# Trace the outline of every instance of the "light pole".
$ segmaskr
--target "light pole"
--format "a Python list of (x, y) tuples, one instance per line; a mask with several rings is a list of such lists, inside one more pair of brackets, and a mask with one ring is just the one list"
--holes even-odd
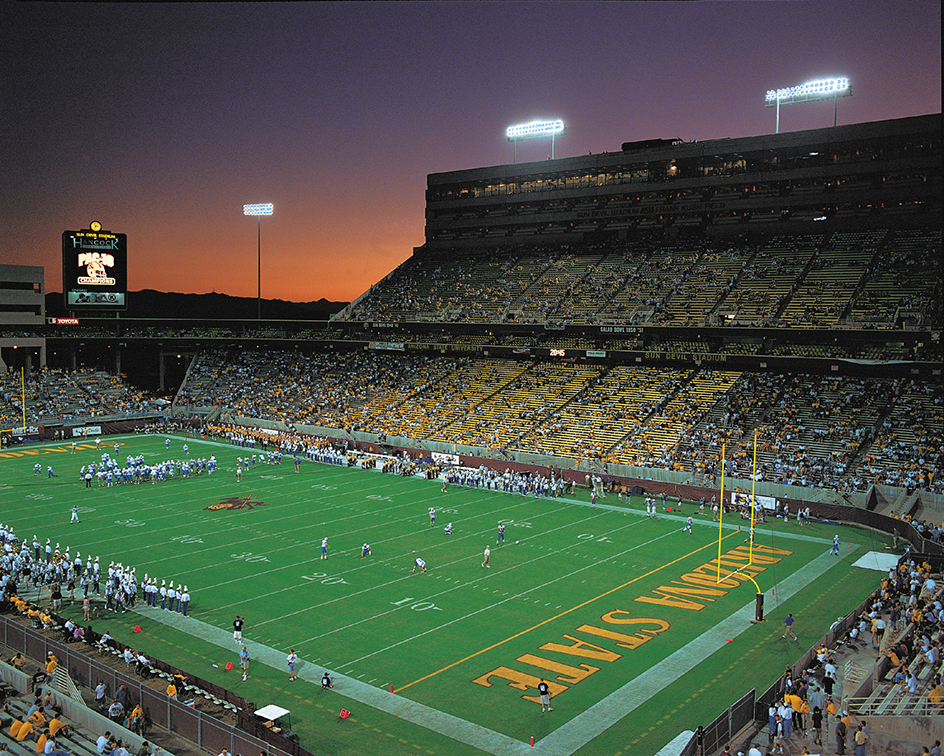
[(245, 216), (253, 216), (257, 217), (257, 319), (261, 320), (261, 216), (271, 216), (273, 213), (273, 205), (270, 203), (263, 204), (254, 204), (244, 205), (243, 211)]
[(788, 104), (808, 102), (817, 100), (832, 99), (834, 104), (833, 113), (833, 126), (837, 126), (838, 106), (838, 98), (852, 95), (851, 83), (847, 77), (834, 78), (812, 81), (796, 86), (767, 91), (765, 101), (766, 107), (776, 107), (775, 133), (779, 133), (780, 108), (782, 104)]
[(565, 133), (565, 125), (562, 120), (558, 119), (553, 121), (539, 121), (508, 127), (506, 131), (506, 140), (514, 143), (514, 162), (517, 163), (517, 144), (518, 140), (535, 139), (550, 136), (552, 140), (552, 151), (551, 158), (555, 159), (555, 136)]

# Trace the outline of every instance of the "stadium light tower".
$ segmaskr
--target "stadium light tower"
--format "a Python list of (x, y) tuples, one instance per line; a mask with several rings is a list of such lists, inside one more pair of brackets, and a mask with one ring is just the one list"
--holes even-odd
[(538, 121), (507, 127), (506, 132), (506, 140), (514, 143), (514, 163), (516, 163), (517, 151), (517, 141), (535, 139), (550, 136), (552, 140), (552, 150), (551, 159), (555, 158), (555, 136), (565, 133), (565, 125), (562, 120), (558, 119), (553, 121)]
[(837, 77), (807, 82), (797, 86), (767, 91), (765, 101), (765, 107), (776, 107), (776, 124), (775, 133), (779, 133), (779, 113), (781, 104), (793, 104), (828, 99), (833, 99), (834, 105), (834, 113), (833, 126), (837, 126), (838, 97), (852, 96), (851, 82), (845, 77)]
[(273, 213), (273, 205), (270, 203), (254, 204), (244, 205), (243, 211), (246, 216), (257, 216), (257, 319), (261, 320), (261, 216), (271, 216)]

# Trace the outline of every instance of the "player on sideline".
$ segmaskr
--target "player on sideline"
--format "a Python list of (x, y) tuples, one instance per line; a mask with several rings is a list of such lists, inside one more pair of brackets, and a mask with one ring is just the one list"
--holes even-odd
[(247, 681), (250, 656), (247, 648), (244, 644), (240, 652), (240, 661), (243, 672), (242, 677), (243, 681)]
[(429, 510), (430, 527), (434, 527), (436, 520), (436, 515), (435, 510), (432, 506)]
[(426, 564), (424, 560), (420, 558), (415, 558), (414, 561), (413, 568), (411, 572), (415, 573), (418, 566), (423, 573), (427, 572)]
[(486, 546), (484, 552), (484, 560), (481, 566), (488, 568), (490, 567), (489, 560), (490, 562), (490, 550), (489, 546)]
[(691, 515), (687, 519), (686, 524), (682, 531), (687, 531), (690, 535), (694, 533), (692, 531), (692, 527), (693, 519)]
[(835, 555), (839, 555), (839, 547), (840, 539), (838, 534), (834, 534), (833, 543), (829, 554)]
[(538, 687), (543, 714), (545, 711), (545, 707), (548, 712), (553, 711), (552, 707), (550, 705), (549, 685), (541, 677)]
[(321, 554), (320, 559), (328, 559), (328, 537), (323, 537), (321, 545)]
[(793, 630), (794, 619), (792, 613), (789, 613), (787, 617), (784, 621), (785, 627), (785, 632), (782, 638), (786, 639), (788, 635), (795, 641), (799, 640), (798, 639)]
[(445, 477), (443, 479), (441, 492), (446, 493), (448, 489), (448, 479), (449, 478)]
[(298, 658), (294, 648), (291, 648), (286, 660), (289, 673), (289, 681), (293, 681), (297, 679), (296, 666)]
[(237, 615), (233, 623), (234, 633), (234, 642), (238, 644), (242, 642), (242, 630), (244, 623), (244, 617)]
[(498, 523), (498, 537), (495, 545), (503, 544), (505, 537), (505, 525), (502, 523)]

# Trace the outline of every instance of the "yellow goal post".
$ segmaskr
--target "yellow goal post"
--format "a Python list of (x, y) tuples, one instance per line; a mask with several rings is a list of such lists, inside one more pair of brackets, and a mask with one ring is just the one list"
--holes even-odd
[(721, 481), (719, 503), (718, 551), (716, 583), (720, 584), (724, 581), (737, 576), (749, 579), (754, 585), (757, 592), (756, 599), (755, 618), (757, 622), (763, 621), (763, 593), (750, 573), (743, 571), (754, 564), (754, 538), (756, 503), (755, 495), (756, 479), (757, 447), (757, 431), (755, 430), (753, 440), (753, 459), (751, 481), (750, 516), (750, 529), (747, 541), (749, 545), (748, 552), (749, 557), (746, 564), (724, 575), (721, 575), (722, 557), (723, 524), (725, 511), (724, 494), (726, 454), (726, 443), (722, 441), (721, 454)]

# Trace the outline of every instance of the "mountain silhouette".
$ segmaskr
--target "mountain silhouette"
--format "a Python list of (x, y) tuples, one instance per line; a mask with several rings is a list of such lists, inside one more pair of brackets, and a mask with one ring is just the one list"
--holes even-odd
[[(237, 320), (256, 319), (258, 311), (258, 300), (253, 297), (238, 297), (222, 294), (188, 294), (158, 291), (146, 289), (135, 292), (128, 292), (128, 309), (121, 312), (121, 318), (203, 319)], [(332, 302), (323, 298), (317, 301), (298, 303), (276, 299), (272, 300), (263, 299), (261, 305), (263, 320), (325, 320), (346, 306), (348, 302)], [(46, 316), (51, 317), (66, 317), (72, 314), (66, 311), (62, 293), (46, 293)], [(80, 318), (86, 313), (75, 313)]]

